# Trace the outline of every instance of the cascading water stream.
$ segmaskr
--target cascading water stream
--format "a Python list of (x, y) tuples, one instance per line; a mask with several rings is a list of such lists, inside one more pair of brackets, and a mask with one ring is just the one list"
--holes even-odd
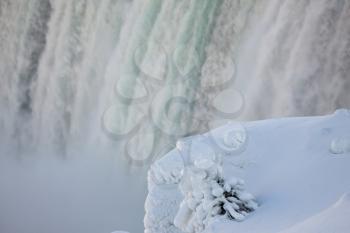
[[(61, 0), (1, 0), (0, 6), (0, 154), (2, 159), (20, 158), (23, 164), (28, 159), (46, 167), (43, 161), (60, 158), (55, 162), (48, 162), (54, 173), (33, 166), (32, 170), (22, 170), (20, 166), (2, 171), (4, 177), (11, 173), (15, 178), (12, 182), (18, 185), (16, 196), (25, 200), (17, 209), (9, 205), (7, 211), (20, 212), (30, 201), (19, 194), (27, 190), (21, 184), (18, 172), (35, 184), (37, 177), (31, 173), (47, 176), (48, 185), (58, 180), (63, 190), (69, 186), (73, 191), (64, 197), (72, 197), (78, 204), (73, 209), (89, 210), (88, 204), (91, 200), (79, 198), (73, 181), (62, 182), (61, 177), (78, 177), (76, 182), (100, 198), (106, 191), (117, 195), (106, 198), (116, 207), (106, 212), (114, 219), (103, 220), (91, 212), (82, 216), (92, 220), (83, 227), (78, 220), (64, 228), (54, 227), (61, 224), (54, 221), (44, 227), (46, 231), (56, 232), (96, 232), (97, 226), (104, 224), (106, 231), (121, 228), (136, 232), (142, 231), (142, 204), (144, 196), (139, 198), (127, 213), (123, 213), (125, 197), (135, 198), (145, 194), (145, 167), (174, 146), (176, 139), (193, 133), (206, 131), (213, 126), (229, 120), (242, 119), (258, 119), (276, 116), (323, 114), (340, 107), (350, 107), (350, 49), (350, 27), (349, 22), (350, 4), (347, 0), (315, 1), (300, 0), (294, 1), (265, 0), (261, 1), (219, 0), (215, 1), (207, 0), (149, 0), (141, 1), (119, 0)], [(23, 223), (23, 227), (6, 224), (6, 233), (37, 232), (40, 228)], [(95, 190), (84, 176), (91, 173), (105, 181), (111, 175), (118, 176)], [(30, 192), (39, 199), (44, 184), (38, 183)], [(48, 207), (40, 209), (42, 214), (48, 212), (52, 202), (47, 202)], [(58, 212), (56, 218), (63, 216), (65, 212)], [(135, 216), (138, 224), (129, 221)], [(0, 204), (6, 202), (6, 198), (0, 198)], [(0, 210), (0, 218), (6, 214)], [(84, 169), (80, 163), (89, 165)], [(97, 209), (103, 205), (95, 204)]]
[(262, 9), (256, 8), (263, 13), (252, 18), (250, 32), (246, 33), (237, 59), (238, 73), (237, 88), (244, 90), (247, 106), (241, 117), (245, 119), (258, 119), (274, 116), (307, 115), (323, 114), (331, 112), (337, 108), (350, 106), (349, 86), (350, 79), (348, 73), (350, 68), (349, 55), (349, 43), (350, 27), (348, 19), (350, 11), (349, 1), (302, 1), (261, 1)]

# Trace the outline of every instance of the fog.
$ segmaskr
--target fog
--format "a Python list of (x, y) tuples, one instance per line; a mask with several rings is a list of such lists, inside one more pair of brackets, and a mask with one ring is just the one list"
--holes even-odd
[(32, 233), (60, 233), (64, 232), (99, 233), (107, 233), (120, 229), (127, 230), (131, 232), (143, 232), (143, 208), (146, 186), (145, 172), (139, 169), (135, 171), (129, 171), (127, 166), (120, 166), (120, 161), (108, 155), (85, 155), (67, 159), (62, 159), (52, 156), (42, 156), (38, 160), (38, 156), (19, 160), (15, 160), (9, 157), (0, 156), (0, 231), (4, 233), (17, 233), (21, 232)]

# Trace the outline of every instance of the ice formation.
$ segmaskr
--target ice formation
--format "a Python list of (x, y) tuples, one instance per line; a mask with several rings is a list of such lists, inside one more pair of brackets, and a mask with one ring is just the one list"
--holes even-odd
[(342, 138), (336, 138), (332, 140), (330, 146), (330, 151), (334, 154), (344, 154), (342, 153), (350, 152), (350, 139)]
[[(347, 132), (343, 132), (342, 134), (338, 135), (331, 140), (329, 147), (329, 151), (334, 154), (340, 154), (349, 153), (350, 151), (350, 134)], [(337, 109), (333, 114), (335, 118), (339, 121), (345, 120), (343, 121), (347, 122), (350, 122), (350, 110), (348, 109)]]
[(145, 204), (145, 209), (146, 211), (144, 221), (145, 233), (181, 233), (181, 231), (172, 223), (179, 205), (182, 199), (182, 195), (177, 186), (181, 179), (183, 174), (184, 166), (183, 160), (178, 150), (174, 149), (161, 159), (154, 163), (148, 173), (148, 195)]
[(212, 131), (208, 132), (208, 134), (213, 144), (226, 154), (234, 155), (235, 154), (239, 154), (244, 150), (248, 140), (247, 130), (246, 129), (242, 123), (235, 122), (230, 122), (225, 125), (225, 127), (221, 127)]

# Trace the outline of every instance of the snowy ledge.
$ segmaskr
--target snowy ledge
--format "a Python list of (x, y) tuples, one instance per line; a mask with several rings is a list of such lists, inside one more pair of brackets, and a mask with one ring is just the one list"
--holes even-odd
[[(184, 196), (179, 187), (187, 167), (193, 165), (207, 167), (213, 161), (218, 164), (222, 164), (222, 172), (224, 179), (238, 177), (245, 180), (247, 190), (256, 196), (257, 200), (261, 205), (256, 211), (247, 216), (246, 220), (241, 222), (233, 221), (223, 218), (217, 218), (209, 224), (203, 232), (212, 233), (216, 232), (229, 233), (233, 231), (243, 233), (278, 233), (301, 232), (297, 229), (309, 229), (302, 232), (315, 233), (327, 225), (328, 232), (337, 233), (350, 232), (350, 223), (346, 220), (350, 216), (348, 211), (349, 199), (346, 193), (350, 193), (350, 117), (350, 111), (342, 108), (331, 115), (314, 117), (285, 118), (241, 123), (232, 123), (213, 130), (205, 134), (185, 138), (177, 143), (177, 147), (162, 158), (154, 163), (148, 173), (148, 188), (149, 192), (145, 205), (145, 233), (178, 233), (183, 232), (174, 224), (174, 220)], [(319, 219), (324, 219), (331, 214), (333, 221), (324, 221)], [(335, 211), (339, 208), (344, 211)]]

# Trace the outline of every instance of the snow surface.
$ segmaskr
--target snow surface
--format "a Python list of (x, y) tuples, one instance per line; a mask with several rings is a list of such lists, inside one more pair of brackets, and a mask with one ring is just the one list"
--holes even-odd
[(350, 194), (348, 193), (341, 197), (339, 201), (338, 201), (333, 205), (320, 213), (315, 215), (300, 223), (284, 231), (279, 233), (298, 233), (302, 232), (313, 233), (328, 233), (332, 232), (339, 233), (348, 233), (350, 228), (349, 229), (350, 206)]
[[(341, 233), (350, 232), (349, 196), (350, 190), (350, 153), (349, 149), (350, 135), (350, 110), (342, 109), (331, 115), (314, 117), (302, 117), (275, 119), (241, 123), (239, 127), (228, 124), (205, 134), (183, 139), (178, 143), (176, 148), (154, 164), (150, 170), (148, 179), (149, 192), (146, 202), (145, 233), (164, 233), (173, 232), (180, 233), (173, 222), (181, 202), (184, 198), (178, 187), (183, 175), (184, 168), (198, 160), (198, 154), (202, 155), (206, 158), (214, 153), (217, 159), (222, 159), (224, 176), (227, 180), (234, 176), (244, 179), (246, 190), (255, 196), (260, 207), (248, 216), (245, 221), (239, 222), (219, 218), (211, 223), (204, 232), (209, 233), (292, 233), (296, 232), (319, 233)], [(205, 148), (210, 148), (211, 154), (199, 149), (199, 154), (190, 146), (199, 141), (206, 144)], [(245, 133), (226, 133), (232, 129), (241, 128), (242, 125)], [(226, 148), (233, 145), (232, 153)], [(232, 135), (238, 135), (236, 139), (232, 139)]]

